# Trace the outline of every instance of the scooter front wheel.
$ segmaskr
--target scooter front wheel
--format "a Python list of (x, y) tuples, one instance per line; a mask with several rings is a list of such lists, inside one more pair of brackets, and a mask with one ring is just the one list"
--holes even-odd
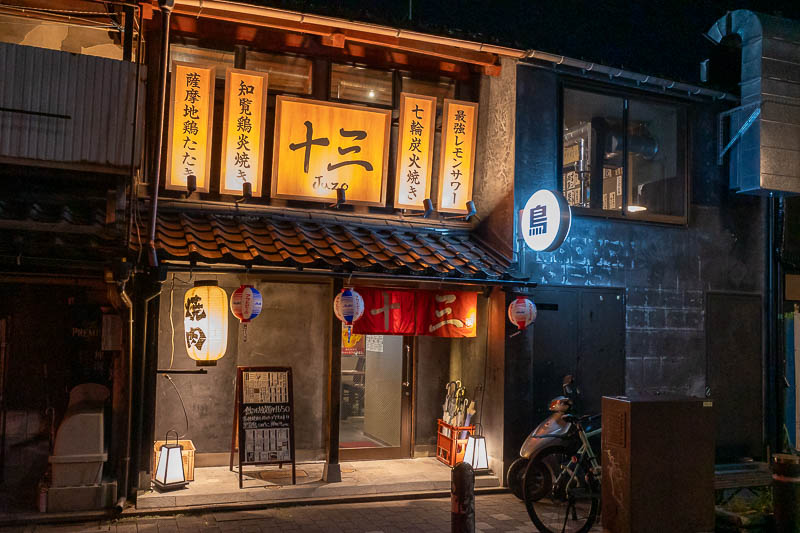
[(508, 486), (514, 496), (521, 500), (524, 500), (523, 487), (523, 480), (529, 459), (524, 457), (519, 457), (509, 466), (507, 473), (507, 480)]

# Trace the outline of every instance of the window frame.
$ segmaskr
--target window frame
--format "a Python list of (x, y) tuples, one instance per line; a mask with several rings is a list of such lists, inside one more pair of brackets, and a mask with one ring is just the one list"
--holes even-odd
[[(648, 92), (633, 89), (607, 85), (587, 80), (563, 77), (559, 80), (557, 118), (558, 124), (557, 184), (559, 191), (563, 191), (564, 121), (565, 91), (570, 90), (604, 96), (619, 98), (623, 100), (622, 114), (624, 137), (623, 143), (622, 204), (621, 210), (607, 210), (589, 207), (571, 206), (572, 213), (578, 216), (585, 216), (659, 224), (688, 226), (691, 189), (691, 143), (692, 133), (689, 121), (689, 103), (671, 98), (658, 96)], [(655, 104), (673, 107), (677, 113), (677, 133), (679, 137), (677, 144), (677, 166), (683, 170), (684, 182), (683, 215), (679, 216), (650, 213), (646, 211), (628, 212), (627, 208), (629, 201), (628, 194), (629, 172), (628, 154), (629, 105), (631, 101), (647, 104)]]

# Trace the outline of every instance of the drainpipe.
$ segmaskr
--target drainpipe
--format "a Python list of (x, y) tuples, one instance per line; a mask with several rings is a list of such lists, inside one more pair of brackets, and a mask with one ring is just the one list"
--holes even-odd
[(157, 208), (161, 174), (161, 165), (165, 116), (166, 84), (169, 56), (169, 35), (170, 17), (174, 4), (174, 0), (158, 0), (162, 18), (161, 49), (161, 59), (159, 77), (158, 101), (157, 106), (159, 116), (156, 134), (156, 144), (154, 156), (154, 174), (150, 214), (149, 257), (149, 263), (151, 267), (158, 267), (158, 261), (155, 246), (155, 237), (157, 218)]
[(133, 374), (132, 370), (133, 356), (133, 328), (134, 324), (133, 303), (125, 289), (125, 283), (120, 283), (119, 295), (128, 310), (128, 387), (127, 420), (125, 438), (125, 453), (123, 459), (123, 481), (120, 487), (120, 496), (115, 506), (117, 511), (121, 512), (124, 508), (127, 501), (129, 480), (130, 466), (131, 446), (130, 439), (131, 435), (133, 406), (132, 407), (133, 396), (132, 392), (133, 386)]

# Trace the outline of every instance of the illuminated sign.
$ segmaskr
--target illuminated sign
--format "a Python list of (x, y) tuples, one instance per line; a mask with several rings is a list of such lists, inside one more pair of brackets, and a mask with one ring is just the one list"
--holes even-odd
[(442, 137), (438, 186), (438, 210), (442, 212), (457, 213), (468, 213), (467, 202), (472, 201), (472, 187), (476, 141), (478, 107), (477, 103), (445, 99), (443, 113)]
[(336, 199), (336, 189), (345, 190), (347, 203), (376, 206), (385, 205), (391, 111), (277, 95), (273, 155), (272, 194), (274, 198), (293, 199), (326, 202)]
[(173, 62), (169, 116), (170, 120), (165, 188), (173, 190), (186, 190), (187, 176), (194, 175), (196, 179), (196, 191), (209, 192), (210, 178), (211, 138), (212, 133), (215, 71), (214, 67), (207, 67), (179, 62)]
[(401, 93), (399, 128), (399, 144), (397, 152), (394, 207), (400, 209), (424, 209), (423, 200), (430, 197), (436, 108), (436, 98), (405, 93)]
[(242, 195), (244, 182), (251, 183), (253, 197), (262, 196), (263, 151), (266, 115), (268, 76), (264, 73), (228, 68), (226, 72), (223, 137), (220, 192), (224, 194)]
[(530, 197), (519, 215), (520, 231), (523, 238), (528, 247), (535, 251), (552, 251), (558, 248), (566, 238), (569, 232), (571, 224), (571, 210), (563, 196), (559, 193), (544, 189), (536, 192)]

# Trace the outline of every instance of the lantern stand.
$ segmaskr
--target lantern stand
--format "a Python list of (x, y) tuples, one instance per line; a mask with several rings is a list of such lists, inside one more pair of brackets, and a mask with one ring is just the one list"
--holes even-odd
[(464, 461), (471, 465), (476, 474), (489, 472), (487, 451), (485, 438), (482, 434), (482, 425), (479, 423), (475, 425), (475, 433), (468, 436), (468, 440), (465, 448)]
[[(159, 491), (169, 491), (185, 487), (188, 483), (185, 478), (182, 456), (183, 447), (179, 442), (179, 436), (176, 430), (168, 430), (165, 436), (165, 442), (160, 449), (158, 463), (155, 476), (154, 483), (156, 487)], [(174, 433), (175, 437), (175, 442), (170, 445), (169, 438), (170, 433)]]

